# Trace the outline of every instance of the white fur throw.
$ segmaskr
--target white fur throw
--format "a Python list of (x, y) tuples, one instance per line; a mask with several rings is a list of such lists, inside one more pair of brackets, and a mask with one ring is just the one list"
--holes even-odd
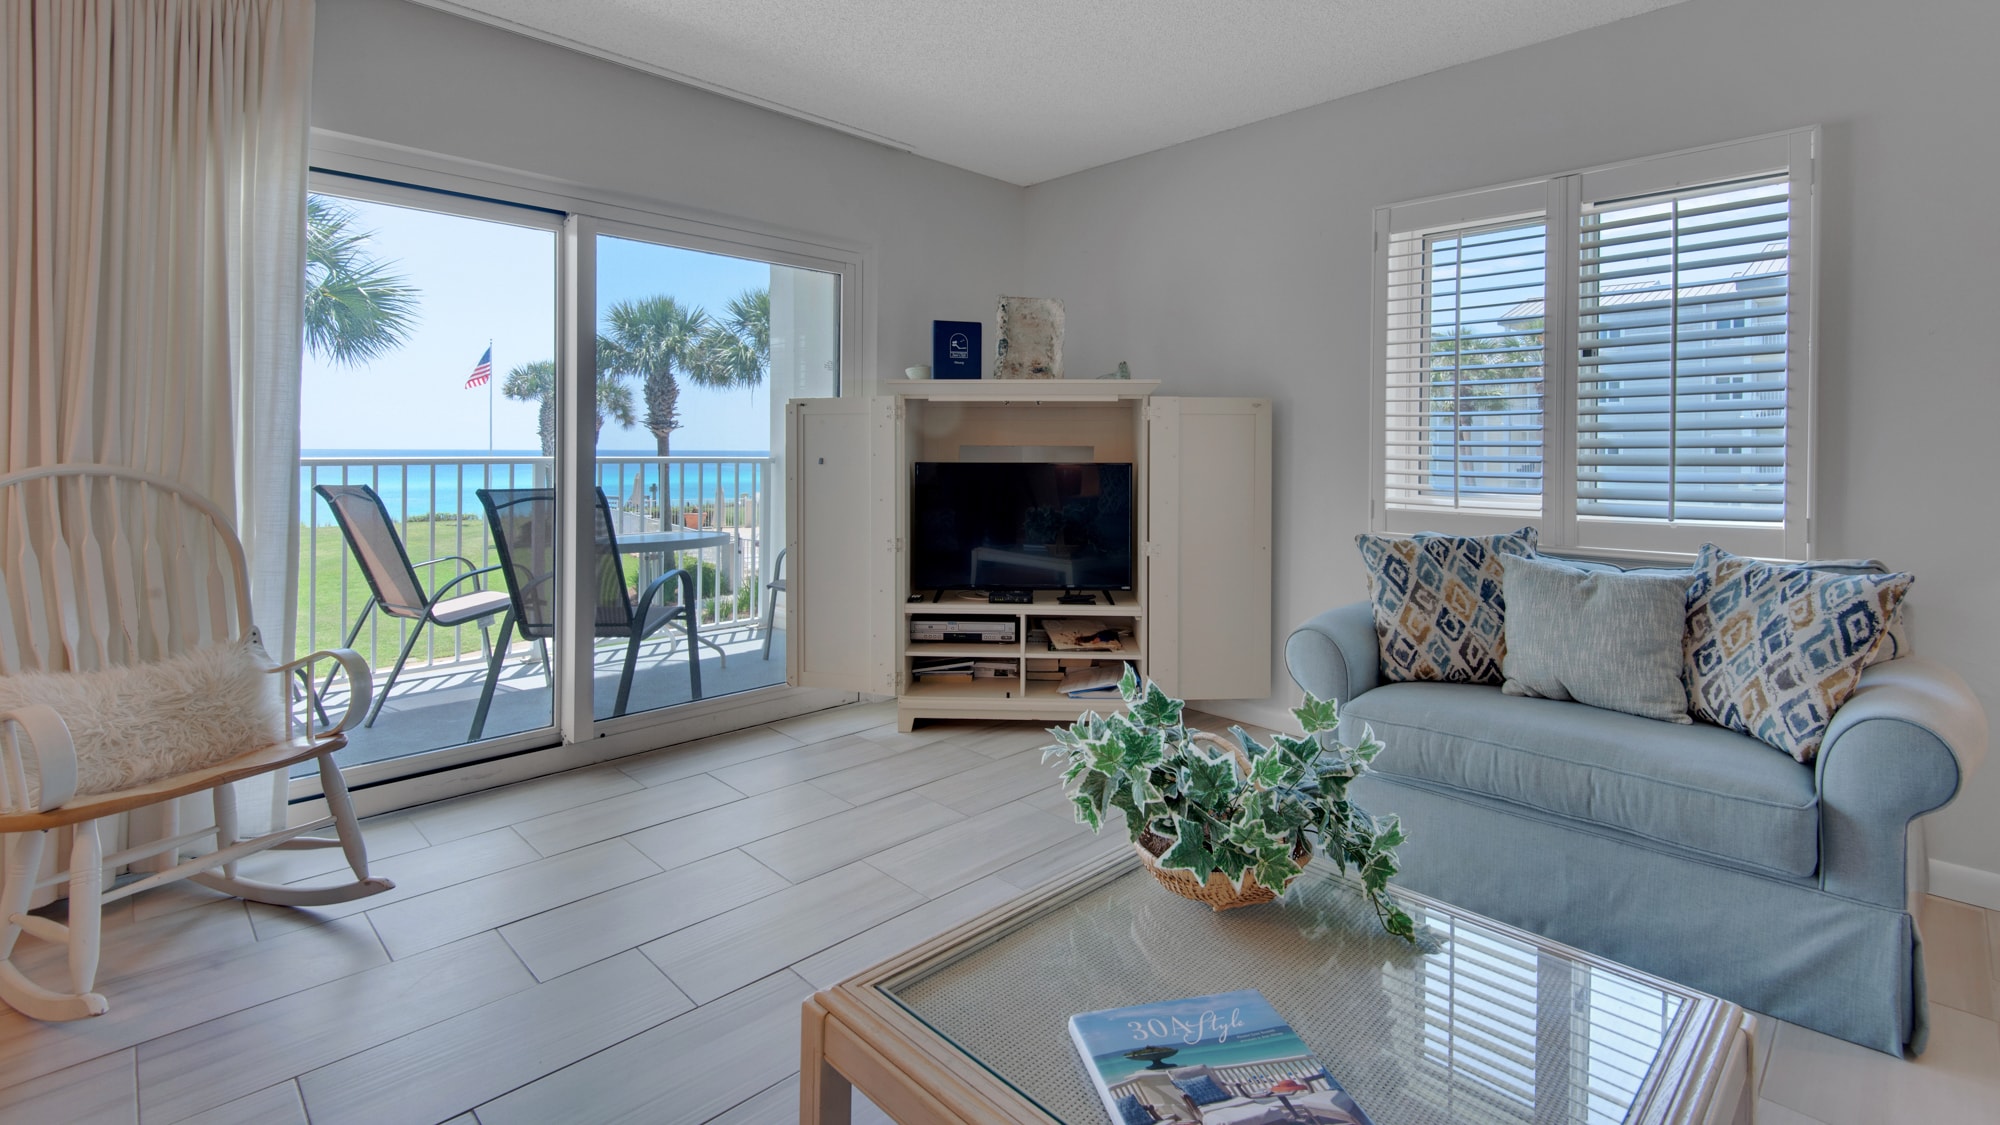
[[(69, 730), (77, 754), (77, 795), (106, 793), (205, 768), (281, 740), (285, 718), (272, 663), (255, 641), (205, 645), (154, 663), (79, 673), (32, 673), (0, 678), (0, 713), (36, 703), (48, 705), (60, 715)], [(39, 777), (30, 783), (38, 799)]]

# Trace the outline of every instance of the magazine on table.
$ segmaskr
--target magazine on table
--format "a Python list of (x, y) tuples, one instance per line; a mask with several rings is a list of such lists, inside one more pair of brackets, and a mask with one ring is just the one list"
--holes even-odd
[(1258, 991), (1246, 990), (1073, 1015), (1069, 1021), (1072, 1039), (1113, 1125), (1143, 1125), (1155, 1121), (1197, 1121), (1219, 1125), (1262, 1125), (1293, 1121), (1313, 1125), (1373, 1125), (1368, 1117), (1313, 1052)]

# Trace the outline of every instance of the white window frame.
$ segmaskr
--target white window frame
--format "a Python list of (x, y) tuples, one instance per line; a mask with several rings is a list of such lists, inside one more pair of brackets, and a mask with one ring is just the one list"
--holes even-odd
[[(1707, 541), (1739, 554), (1780, 559), (1808, 559), (1812, 552), (1816, 354), (1817, 241), (1816, 174), (1821, 130), (1816, 126), (1374, 209), (1371, 347), (1370, 502), (1372, 530), (1390, 535), (1429, 531), (1483, 535), (1534, 525), (1542, 545), (1574, 553), (1687, 559)], [(1586, 200), (1613, 200), (1729, 181), (1784, 171), (1791, 179), (1787, 344), (1785, 522), (1779, 526), (1692, 520), (1653, 522), (1577, 516), (1575, 396), (1578, 376), (1577, 326), (1580, 220)], [(1543, 488), (1540, 511), (1471, 511), (1390, 504), (1387, 498), (1386, 445), (1391, 317), (1389, 250), (1395, 236), (1517, 220), (1530, 221), (1539, 215), (1547, 222), (1543, 389)]]

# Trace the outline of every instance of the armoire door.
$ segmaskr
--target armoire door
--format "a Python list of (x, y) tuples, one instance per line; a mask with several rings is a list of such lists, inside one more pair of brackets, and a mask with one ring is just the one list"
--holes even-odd
[(1147, 495), (1148, 522), (1146, 616), (1148, 673), (1168, 692), (1186, 699), (1264, 699), (1271, 693), (1272, 618), (1272, 418), (1268, 399), (1153, 397), (1148, 406)]
[(787, 562), (787, 679), (792, 686), (893, 695), (891, 628), (900, 622), (892, 601), (897, 558), (894, 514), (900, 457), (893, 399), (885, 398), (794, 399), (787, 404), (787, 467), (789, 550)]

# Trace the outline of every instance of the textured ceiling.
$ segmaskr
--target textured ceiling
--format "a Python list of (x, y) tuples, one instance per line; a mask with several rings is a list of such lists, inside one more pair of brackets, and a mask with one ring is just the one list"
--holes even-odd
[(860, 135), (1015, 184), (1031, 184), (1676, 3), (1672, 0), (984, 0), (416, 0)]

